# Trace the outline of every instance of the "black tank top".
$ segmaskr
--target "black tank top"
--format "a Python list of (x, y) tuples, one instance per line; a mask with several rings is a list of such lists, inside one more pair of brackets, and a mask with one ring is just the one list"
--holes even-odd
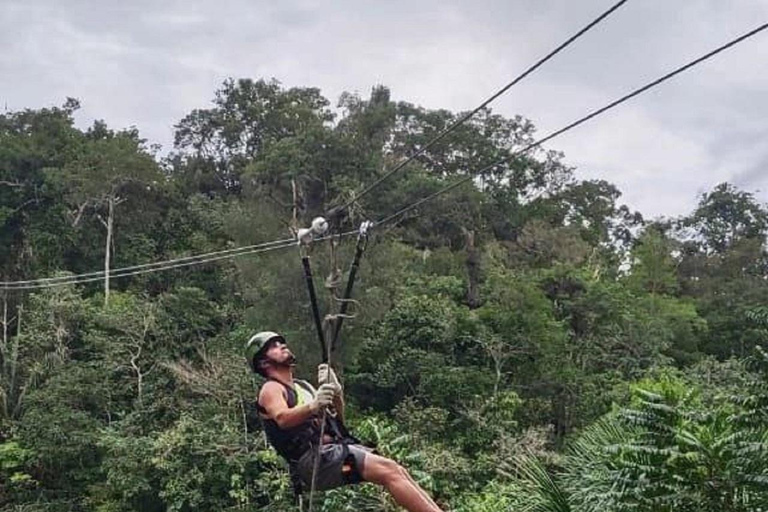
[[(319, 439), (319, 427), (316, 420), (311, 418), (296, 427), (285, 429), (280, 428), (274, 420), (262, 418), (265, 432), (268, 441), (280, 455), (289, 461), (296, 461), (310, 448), (312, 443)], [(288, 407), (292, 408), (304, 402), (295, 389), (288, 385), (275, 379), (269, 379), (282, 385)], [(295, 384), (305, 390), (310, 396), (314, 396), (314, 390), (306, 381), (294, 380)], [(257, 401), (257, 408), (262, 414), (266, 414), (266, 410)]]

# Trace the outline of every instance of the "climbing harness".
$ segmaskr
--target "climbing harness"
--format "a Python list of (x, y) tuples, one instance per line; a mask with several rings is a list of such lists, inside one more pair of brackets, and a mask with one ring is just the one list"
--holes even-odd
[[(362, 223), (359, 229), (355, 254), (349, 272), (343, 297), (339, 298), (335, 292), (341, 283), (341, 273), (337, 264), (337, 247), (340, 236), (328, 236), (330, 247), (331, 269), (325, 284), (333, 299), (332, 306), (339, 303), (339, 311), (322, 317), (320, 313), (313, 277), (309, 251), (312, 242), (323, 237), (329, 229), (328, 223), (323, 217), (316, 217), (309, 228), (297, 229), (296, 233), (314, 324), (321, 350), (321, 362), (330, 366), (332, 353), (337, 347), (343, 319), (354, 317), (348, 313), (349, 305), (355, 301), (351, 298), (355, 280), (362, 256), (367, 246), (368, 234), (373, 223), (366, 221)], [(346, 451), (349, 442), (358, 442), (349, 433), (338, 414), (330, 408), (322, 409), (316, 447), (312, 446), (315, 451), (311, 476), (309, 498), (309, 512), (313, 510), (314, 499), (317, 483), (317, 477), (326, 429), (330, 429), (332, 436), (340, 441)], [(292, 468), (292, 478), (299, 508), (303, 509), (300, 484), (297, 480), (295, 468)]]

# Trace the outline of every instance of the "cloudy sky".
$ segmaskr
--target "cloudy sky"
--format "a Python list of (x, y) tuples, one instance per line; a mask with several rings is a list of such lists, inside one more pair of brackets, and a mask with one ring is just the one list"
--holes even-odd
[[(207, 107), (216, 89), (226, 77), (276, 78), (288, 86), (317, 86), (334, 104), (343, 90), (367, 95), (374, 84), (389, 85), (395, 98), (434, 108), (469, 110), (616, 1), (612, 0), (272, 0), (0, 0), (0, 107), (12, 110), (60, 105), (68, 95), (80, 99), (83, 107), (77, 120), (84, 126), (101, 117), (114, 127), (137, 126), (144, 137), (170, 150), (174, 124), (193, 108)], [(580, 179), (605, 178), (619, 185), (628, 204), (649, 216), (686, 214), (695, 204), (698, 195), (726, 180), (768, 199), (768, 30), (669, 83), (551, 142), (547, 148), (563, 151)], [(494, 104), (494, 110), (505, 115), (521, 114), (533, 120), (543, 135), (733, 38), (768, 21), (768, 0), (631, 0), (613, 16)]]

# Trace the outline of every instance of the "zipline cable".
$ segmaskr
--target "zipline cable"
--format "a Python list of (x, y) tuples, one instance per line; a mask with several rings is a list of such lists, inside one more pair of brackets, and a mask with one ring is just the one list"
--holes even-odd
[(507, 163), (512, 159), (529, 151), (586, 122), (668, 80), (730, 48), (754, 36), (768, 28), (767, 22), (696, 59), (682, 66), (606, 105), (561, 128), (513, 153), (508, 157), (482, 168), (474, 174), (460, 179), (423, 198), (376, 222), (375, 225), (385, 224), (422, 204), (427, 202), (464, 184), (500, 165)]
[[(293, 239), (284, 239), (258, 244), (194, 255), (167, 260), (124, 267), (110, 270), (110, 277), (116, 273), (126, 272), (134, 270), (174, 264), (178, 262), (184, 262), (214, 256), (237, 253), (244, 251), (288, 243), (296, 241)], [(106, 272), (102, 270), (67, 276), (52, 277), (18, 281), (0, 281), (0, 288), (7, 286), (53, 282), (61, 280), (70, 280), (74, 278), (97, 276), (101, 278), (105, 276)]]
[[(190, 261), (186, 261), (181, 263), (169, 264), (125, 272), (115, 273), (110, 273), (110, 279), (139, 275), (187, 267), (212, 262), (244, 255), (267, 252), (278, 249), (295, 246), (295, 241), (291, 241), (282, 245), (274, 245), (253, 249), (246, 250), (239, 252), (205, 258), (201, 258)], [(80, 284), (104, 280), (105, 275), (99, 275), (83, 278), (76, 276), (64, 276), (58, 281), (38, 282), (26, 283), (15, 286), (13, 282), (0, 285), (0, 290), (25, 290), (38, 289), (75, 284)], [(62, 279), (67, 277), (70, 279)]]
[[(135, 266), (118, 269), (110, 273), (110, 278), (117, 278), (144, 274), (187, 267), (245, 255), (269, 252), (296, 246), (296, 241), (292, 239), (274, 241), (257, 245), (195, 256), (193, 261), (188, 258)], [(51, 281), (35, 280), (29, 281), (7, 282), (0, 284), (0, 290), (22, 290), (39, 289), (65, 285), (86, 283), (104, 280), (104, 275), (92, 276), (98, 273), (92, 273), (69, 276), (63, 276), (59, 281)], [(349, 231), (337, 236), (345, 237), (357, 233), (357, 231)], [(140, 267), (136, 270), (128, 271), (124, 270)], [(325, 240), (327, 236), (317, 240)], [(153, 268), (145, 268), (153, 264)], [(91, 276), (83, 278), (81, 276)], [(186, 260), (179, 263), (180, 260)], [(168, 262), (177, 262), (172, 264)]]
[[(507, 157), (477, 171), (478, 176), (512, 159), (604, 113), (689, 69), (754, 36), (768, 28), (767, 22), (698, 58), (598, 109), (554, 132), (530, 144)], [(209, 253), (170, 260), (116, 269), (110, 273), (110, 277), (122, 277), (189, 266), (242, 255), (269, 251), (289, 247), (296, 243), (293, 239), (284, 239), (258, 245)], [(22, 281), (0, 282), (0, 289), (33, 289), (59, 285), (88, 282), (100, 280), (104, 277), (104, 271), (59, 277)], [(463, 178), (427, 196), (376, 222), (376, 226), (384, 224), (433, 199), (475, 178), (475, 174)], [(357, 233), (356, 231), (349, 231), (341, 235), (346, 236)], [(135, 272), (127, 271), (136, 268)], [(175, 262), (183, 262), (176, 266)], [(82, 279), (88, 276), (97, 276)]]
[(629, 0), (621, 0), (615, 4), (545, 56), (540, 59), (521, 74), (483, 102), (477, 107), (446, 128), (417, 151), (398, 164), (391, 170), (364, 188), (360, 193), (355, 195), (348, 201), (339, 207), (331, 209), (337, 211), (344, 211), (383, 182), (402, 169), (434, 145), (467, 121), (533, 72), (597, 25)]

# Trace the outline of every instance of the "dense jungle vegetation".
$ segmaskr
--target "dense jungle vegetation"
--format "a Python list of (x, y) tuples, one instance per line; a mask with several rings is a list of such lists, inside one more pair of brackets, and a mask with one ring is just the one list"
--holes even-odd
[[(681, 218), (649, 220), (621, 203), (621, 192), (608, 181), (578, 179), (563, 154), (543, 150), (512, 156), (535, 137), (535, 126), (523, 117), (506, 118), (485, 110), (353, 206), (342, 228), (353, 230), (362, 219), (379, 219), (501, 158), (508, 162), (374, 230), (359, 273), (352, 319), (346, 321), (335, 361), (345, 383), (349, 421), (356, 433), (405, 465), (446, 510), (461, 512), (535, 511), (539, 512), (768, 511), (768, 354), (760, 347), (768, 344), (768, 210), (751, 194), (724, 182), (698, 198), (697, 208)], [(249, 372), (242, 355), (243, 344), (256, 330), (280, 330), (300, 358), (298, 373), (310, 378), (320, 356), (296, 247), (149, 273), (70, 283), (26, 289), (11, 284), (0, 290), (0, 509), (4, 511), (293, 511), (292, 496), (284, 463), (266, 446), (253, 406), (260, 380)], [(367, 98), (345, 93), (335, 106), (314, 87), (287, 88), (273, 80), (228, 80), (216, 92), (210, 108), (192, 111), (175, 126), (175, 148), (163, 156), (134, 129), (116, 130), (99, 121), (84, 131), (73, 122), (78, 102), (71, 99), (59, 107), (0, 114), (0, 279), (11, 282), (116, 269), (287, 238), (294, 208), (301, 224), (347, 200), (462, 115), (391, 100), (387, 87), (375, 87)], [(381, 489), (365, 485), (322, 493), (317, 508), (326, 511), (396, 511)], [(327, 242), (311, 248), (324, 309), (334, 305), (323, 284), (332, 267)], [(352, 236), (339, 245), (338, 264), (345, 270), (355, 246)]]

